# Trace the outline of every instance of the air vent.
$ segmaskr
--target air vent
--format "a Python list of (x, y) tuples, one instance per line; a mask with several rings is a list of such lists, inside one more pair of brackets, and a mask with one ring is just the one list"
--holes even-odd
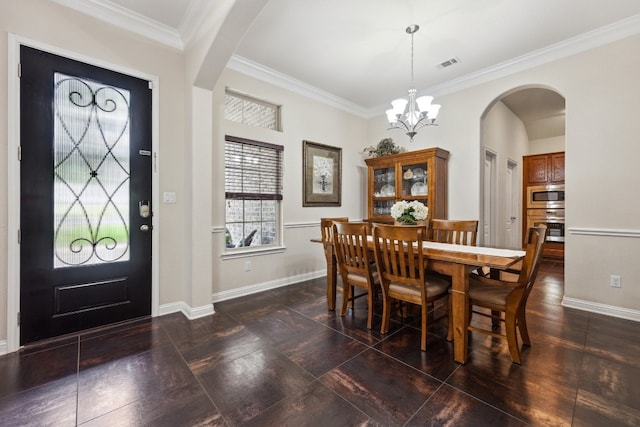
[(459, 58), (455, 57), (453, 57), (439, 64), (438, 63), (438, 68), (446, 68), (454, 65), (460, 62)]

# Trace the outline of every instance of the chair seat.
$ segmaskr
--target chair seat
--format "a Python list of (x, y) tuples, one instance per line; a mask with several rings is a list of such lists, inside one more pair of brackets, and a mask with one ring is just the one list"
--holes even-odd
[[(366, 275), (361, 273), (353, 272), (349, 272), (347, 276), (348, 281), (356, 283), (353, 284), (361, 284), (362, 287), (367, 287), (368, 279)], [(373, 271), (372, 273), (373, 283), (380, 284), (378, 273), (377, 271)]]
[(506, 305), (506, 297), (513, 291), (513, 287), (494, 285), (489, 285), (478, 281), (470, 277), (469, 284), (469, 298), (473, 300), (485, 302), (493, 305), (505, 307)]
[[(448, 292), (449, 287), (451, 286), (449, 282), (440, 278), (430, 277), (427, 282), (427, 299), (429, 299)], [(389, 283), (389, 292), (407, 295), (417, 298), (421, 298), (421, 293), (420, 288), (402, 283), (391, 281)]]

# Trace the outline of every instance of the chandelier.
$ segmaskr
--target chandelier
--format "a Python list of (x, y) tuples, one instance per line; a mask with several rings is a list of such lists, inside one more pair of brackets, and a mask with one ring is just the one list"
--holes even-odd
[(409, 137), (411, 142), (413, 142), (413, 137), (417, 134), (417, 130), (425, 126), (438, 125), (434, 123), (441, 106), (437, 104), (432, 104), (433, 96), (423, 96), (416, 98), (416, 90), (414, 86), (414, 72), (413, 68), (414, 48), (414, 35), (419, 29), (419, 25), (412, 25), (406, 28), (406, 32), (411, 35), (411, 86), (408, 92), (408, 98), (402, 98), (396, 99), (391, 102), (393, 108), (386, 111), (387, 116), (390, 126), (388, 129), (402, 129)]

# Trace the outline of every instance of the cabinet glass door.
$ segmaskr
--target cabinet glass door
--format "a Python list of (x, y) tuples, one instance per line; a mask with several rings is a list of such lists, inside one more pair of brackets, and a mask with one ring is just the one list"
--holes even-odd
[(402, 194), (402, 198), (408, 198), (412, 200), (418, 199), (425, 200), (428, 192), (427, 181), (428, 183), (428, 169), (426, 163), (418, 163), (420, 164), (402, 165), (402, 184), (401, 188)]
[(374, 169), (373, 186), (373, 216), (379, 216), (390, 215), (390, 210), (395, 200), (396, 193), (395, 178), (395, 167), (389, 167), (385, 168)]

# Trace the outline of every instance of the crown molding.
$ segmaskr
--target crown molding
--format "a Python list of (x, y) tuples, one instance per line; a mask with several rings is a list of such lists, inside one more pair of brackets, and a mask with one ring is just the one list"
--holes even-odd
[[(429, 94), (435, 96), (442, 96), (495, 80), (604, 45), (640, 33), (640, 15), (635, 15), (625, 19), (552, 45), (443, 83), (419, 90), (419, 94)], [(172, 28), (114, 4), (106, 0), (50, 0), (54, 2), (118, 26), (176, 49), (184, 50), (186, 44), (185, 40), (191, 40), (204, 20), (205, 13), (198, 12), (198, 7), (208, 5), (207, 0), (193, 0), (180, 26), (180, 32)], [(381, 115), (388, 108), (387, 104), (369, 108), (364, 107), (287, 75), (237, 55), (233, 55), (226, 66), (231, 69), (342, 110), (363, 118), (368, 119)], [(186, 37), (181, 37), (182, 32)]]
[(241, 73), (301, 95), (307, 97), (366, 119), (370, 118), (369, 110), (335, 95), (270, 68), (264, 66), (248, 59), (237, 55), (232, 55), (227, 65), (228, 68)]
[(564, 58), (620, 40), (640, 33), (640, 14), (634, 16), (546, 47), (461, 77), (429, 88), (423, 92), (433, 95), (444, 95), (504, 77)]
[(184, 50), (184, 44), (177, 30), (137, 13), (105, 0), (49, 0), (61, 5), (106, 22), (126, 30), (140, 35), (175, 49)]
[[(457, 92), (484, 83), (495, 80), (604, 45), (640, 33), (640, 14), (544, 48), (529, 53), (467, 75), (419, 91), (419, 94), (428, 94), (434, 96), (440, 96)], [(387, 104), (368, 109), (311, 86), (286, 75), (262, 66), (249, 60), (233, 55), (228, 66), (232, 69), (303, 95), (348, 111), (361, 117), (369, 119), (381, 115), (388, 108)]]

